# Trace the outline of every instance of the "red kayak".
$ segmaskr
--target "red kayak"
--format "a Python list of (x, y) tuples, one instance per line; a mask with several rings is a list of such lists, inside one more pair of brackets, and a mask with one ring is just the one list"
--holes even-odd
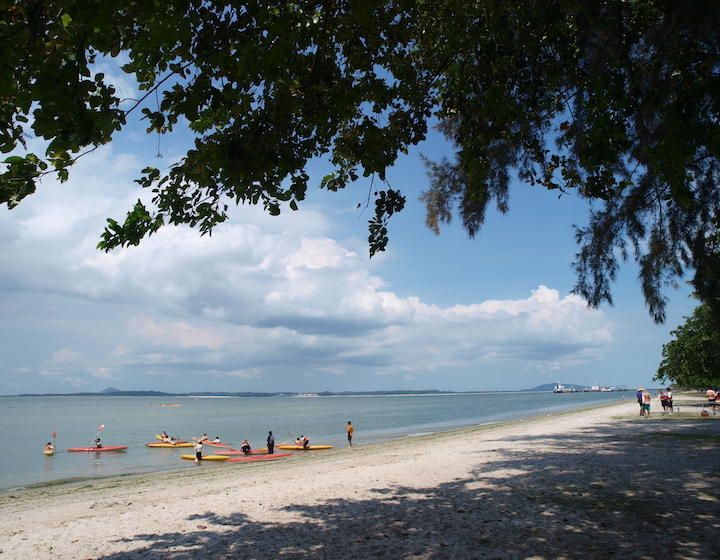
[(271, 460), (285, 457), (293, 455), (291, 453), (283, 453), (279, 454), (268, 454), (257, 456), (240, 457), (228, 459), (226, 462), (243, 462), (258, 461)]
[(246, 453), (241, 450), (233, 449), (223, 449), (216, 452), (217, 454), (228, 455), (266, 455), (268, 450), (252, 450)]
[(116, 451), (122, 451), (127, 449), (127, 446), (110, 446), (106, 447), (99, 447), (101, 448), (94, 447), (90, 447), (70, 448), (66, 451), (75, 452), (84, 451), (89, 452), (93, 452)]
[(216, 447), (220, 447), (229, 448), (230, 446), (229, 444), (215, 443), (208, 441), (202, 441), (201, 443), (204, 445), (208, 445)]

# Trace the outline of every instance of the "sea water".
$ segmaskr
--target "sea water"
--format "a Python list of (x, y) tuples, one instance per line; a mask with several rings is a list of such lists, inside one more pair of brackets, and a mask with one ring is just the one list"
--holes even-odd
[[(217, 437), (237, 449), (246, 438), (254, 448), (264, 448), (269, 429), (273, 431), (277, 445), (305, 434), (313, 444), (347, 446), (346, 429), (349, 420), (355, 428), (354, 445), (358, 445), (510, 420), (633, 397), (627, 392), (586, 392), (557, 394), (541, 392), (515, 392), (510, 393), (416, 395), (408, 396), (266, 397), (164, 397), (70, 396), (0, 397), (0, 424), (5, 441), (3, 459), (0, 463), (0, 490), (105, 477), (166, 471), (197, 467), (193, 461), (182, 461), (180, 454), (193, 454), (193, 448), (149, 448), (144, 443), (157, 442), (155, 435), (166, 431), (170, 436), (189, 441), (207, 434), (211, 440)], [(68, 452), (66, 448), (91, 446), (98, 432), (105, 446), (128, 446), (123, 452)], [(55, 455), (47, 456), (42, 453), (47, 442), (56, 442)]]

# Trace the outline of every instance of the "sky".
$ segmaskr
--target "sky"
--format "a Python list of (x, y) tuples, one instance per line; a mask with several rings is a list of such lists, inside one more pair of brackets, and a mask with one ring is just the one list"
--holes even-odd
[[(615, 305), (592, 309), (571, 291), (576, 281), (571, 265), (576, 253), (572, 226), (586, 224), (588, 203), (518, 182), (513, 185), (508, 215), (491, 211), (480, 235), (470, 240), (457, 223), (445, 227), (439, 237), (426, 228), (419, 194), (429, 184), (419, 154), (438, 159), (452, 150), (436, 132), (388, 171), (388, 184), (408, 198), (405, 210), (390, 220), (388, 250), (369, 259), (366, 227), (373, 210), (363, 206), (374, 185), (369, 178), (337, 194), (311, 189), (297, 212), (287, 209), (277, 218), (251, 206), (232, 207), (229, 220), (204, 237), (191, 228), (168, 226), (137, 246), (105, 253), (95, 249), (108, 217), (121, 221), (137, 199), (149, 197), (134, 181), (145, 166), (163, 167), (179, 160), (192, 141), (183, 129), (171, 135), (146, 135), (141, 124), (124, 131), (110, 144), (79, 160), (66, 183), (44, 178), (37, 191), (12, 210), (0, 206), (0, 394), (98, 392), (110, 386), (122, 390), (262, 392), (376, 391), (381, 390), (509, 391), (553, 383), (611, 386), (660, 386), (652, 381), (671, 331), (691, 315), (696, 303), (686, 285), (670, 292), (666, 324), (655, 326), (645, 308), (633, 262), (623, 267), (613, 290)], [(308, 169), (316, 185), (331, 167), (319, 160)], [(133, 85), (117, 77), (120, 93), (133, 98)], [(42, 143), (30, 139), (30, 150), (42, 154)]]

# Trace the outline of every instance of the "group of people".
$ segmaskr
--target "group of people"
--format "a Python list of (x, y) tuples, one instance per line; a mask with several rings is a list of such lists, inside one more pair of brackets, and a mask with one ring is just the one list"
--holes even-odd
[[(641, 386), (638, 389), (636, 394), (638, 402), (640, 406), (640, 416), (650, 417), (651, 397), (649, 391)], [(659, 396), (664, 413), (665, 412), (673, 413), (673, 394), (671, 388), (668, 387), (664, 390), (660, 390)]]
[[(640, 416), (650, 416), (650, 408), (651, 396), (649, 392), (642, 387), (638, 387), (637, 396), (637, 400), (640, 406)], [(671, 414), (674, 412), (673, 401), (673, 394), (671, 388), (669, 388), (659, 390), (659, 397), (663, 411)], [(717, 410), (720, 406), (720, 389), (707, 388), (706, 395), (708, 401), (708, 405), (715, 415)], [(707, 416), (707, 412), (703, 411), (703, 415)]]
[[(194, 447), (195, 455), (195, 462), (199, 462), (202, 458), (203, 442), (210, 442), (206, 433), (203, 437), (198, 439)], [(268, 431), (268, 436), (266, 441), (268, 454), (274, 454), (275, 439), (272, 431)], [(302, 449), (308, 449), (310, 445), (310, 440), (306, 436), (302, 435), (295, 440), (296, 445), (304, 447)], [(348, 422), (347, 431), (348, 446), (352, 448), (352, 440), (354, 432), (354, 428), (349, 420)], [(248, 441), (244, 440), (241, 446), (241, 450), (246, 454), (251, 453), (251, 447)], [(176, 441), (169, 437), (165, 430), (162, 434), (163, 441), (174, 444)], [(219, 436), (210, 443), (220, 443)]]
[(668, 388), (665, 390), (661, 389), (659, 393), (659, 397), (663, 411), (667, 412), (670, 414), (674, 413), (673, 406), (673, 394), (670, 388)]
[(177, 440), (173, 438), (170, 437), (164, 429), (161, 435), (162, 441), (165, 443), (169, 443), (173, 445), (177, 445)]
[[(173, 445), (177, 445), (179, 441), (178, 438), (171, 438), (164, 429), (160, 437), (164, 443), (168, 443)], [(222, 443), (218, 436), (210, 442), (209, 438), (206, 433), (202, 437), (197, 440), (203, 442), (208, 442), (212, 443), (217, 444)]]

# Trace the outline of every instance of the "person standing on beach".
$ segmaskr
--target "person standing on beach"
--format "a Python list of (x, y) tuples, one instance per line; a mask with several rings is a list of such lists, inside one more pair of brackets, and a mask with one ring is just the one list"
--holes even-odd
[(650, 413), (651, 395), (647, 390), (643, 390), (642, 394), (641, 415), (645, 416), (650, 417)]
[(716, 392), (714, 389), (710, 388), (706, 391), (707, 400), (708, 398), (708, 403), (710, 407), (713, 412), (713, 414), (716, 414)]
[(666, 408), (669, 412), (671, 414), (674, 412), (673, 407), (673, 395), (672, 391), (670, 387), (669, 386), (666, 390)]
[(270, 432), (269, 430), (269, 434), (267, 438), (267, 446), (268, 454), (273, 454), (274, 452), (274, 441), (275, 443), (274, 437), (271, 430)]
[(352, 425), (350, 421), (348, 421), (347, 432), (347, 437), (349, 445), (349, 447), (352, 447), (352, 439), (354, 431), (354, 427)]
[(644, 388), (641, 386), (637, 389), (636, 395), (637, 401), (640, 407), (640, 416), (644, 416), (643, 401), (643, 392)]

